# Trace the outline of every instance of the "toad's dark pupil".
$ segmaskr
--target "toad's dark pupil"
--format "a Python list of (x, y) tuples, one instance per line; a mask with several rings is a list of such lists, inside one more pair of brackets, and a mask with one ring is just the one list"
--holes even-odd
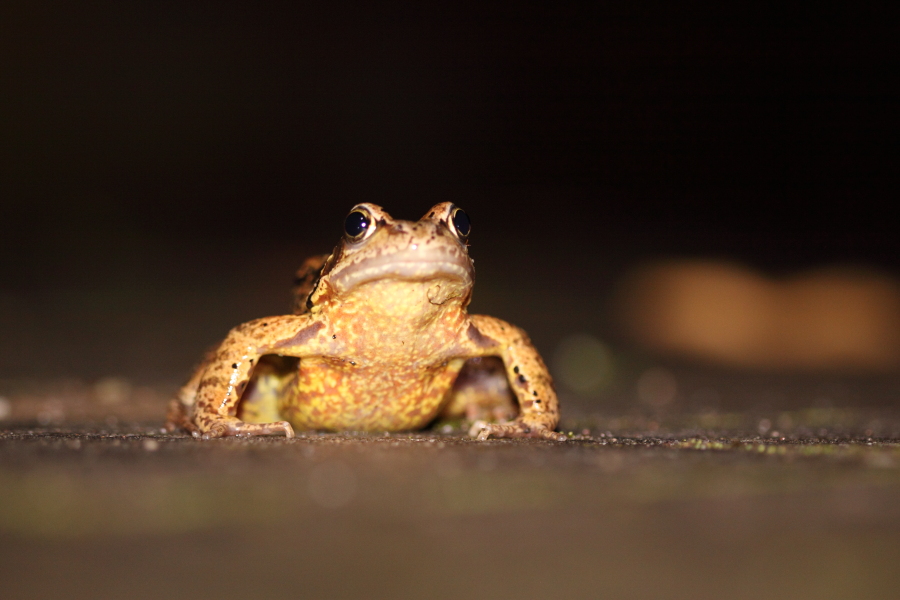
[(352, 238), (355, 238), (363, 234), (370, 225), (370, 220), (368, 216), (362, 212), (358, 211), (352, 211), (347, 217), (345, 221), (345, 231), (348, 236)]
[(456, 209), (453, 215), (453, 224), (460, 236), (465, 237), (469, 235), (471, 228), (471, 223), (467, 214), (462, 209)]

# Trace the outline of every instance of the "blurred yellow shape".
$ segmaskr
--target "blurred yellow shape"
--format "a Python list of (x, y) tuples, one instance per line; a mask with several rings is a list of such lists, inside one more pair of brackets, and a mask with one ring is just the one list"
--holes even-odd
[(709, 261), (679, 261), (644, 266), (625, 279), (617, 289), (613, 316), (631, 340), (648, 349), (742, 367), (793, 369), (895, 370), (900, 364), (900, 284), (891, 276), (869, 270), (844, 268), (829, 268), (806, 272), (784, 280), (768, 278), (740, 265)]

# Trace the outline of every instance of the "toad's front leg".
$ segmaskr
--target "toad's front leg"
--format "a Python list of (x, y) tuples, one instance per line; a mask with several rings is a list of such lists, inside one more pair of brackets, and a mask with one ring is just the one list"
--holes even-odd
[(212, 355), (205, 362), (201, 374), (191, 379), (197, 381), (197, 389), (193, 405), (185, 408), (185, 418), (178, 424), (196, 436), (201, 436), (206, 439), (227, 436), (248, 436), (282, 434), (293, 438), (293, 428), (285, 421), (266, 423), (247, 423), (236, 417), (241, 396), (260, 357), (266, 354), (277, 354), (299, 357), (316, 353), (317, 334), (325, 326), (310, 315), (285, 315), (254, 320), (233, 329)]
[(524, 331), (499, 319), (481, 315), (472, 315), (462, 343), (473, 356), (498, 356), (502, 359), (511, 388), (517, 397), (520, 413), (516, 419), (510, 422), (493, 424), (476, 422), (468, 433), (482, 441), (490, 437), (535, 437), (564, 442), (566, 435), (554, 432), (559, 420), (558, 400), (549, 371)]

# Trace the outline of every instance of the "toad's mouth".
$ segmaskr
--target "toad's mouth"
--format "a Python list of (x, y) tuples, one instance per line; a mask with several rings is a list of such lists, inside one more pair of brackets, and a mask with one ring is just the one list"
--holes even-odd
[(378, 280), (427, 281), (438, 279), (455, 281), (462, 285), (472, 285), (473, 275), (470, 260), (466, 257), (447, 252), (423, 252), (410, 249), (367, 258), (359, 263), (351, 263), (339, 271), (332, 274), (332, 283), (341, 291), (347, 291), (363, 284)]

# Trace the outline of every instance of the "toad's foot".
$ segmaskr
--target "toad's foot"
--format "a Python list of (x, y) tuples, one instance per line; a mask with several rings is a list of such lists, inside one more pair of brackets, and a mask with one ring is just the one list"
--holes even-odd
[(287, 438), (294, 438), (294, 432), (290, 424), (285, 421), (280, 421), (258, 424), (244, 422), (236, 418), (216, 419), (205, 432), (193, 431), (192, 435), (205, 439), (209, 439), (229, 436), (244, 437), (249, 437), (269, 435), (283, 435)]
[(565, 434), (556, 432), (542, 424), (538, 423), (530, 424), (518, 419), (507, 423), (487, 423), (483, 421), (477, 421), (473, 424), (468, 433), (470, 437), (475, 437), (480, 441), (486, 440), (492, 436), (498, 438), (529, 437), (541, 438), (553, 441), (566, 441), (567, 437)]

